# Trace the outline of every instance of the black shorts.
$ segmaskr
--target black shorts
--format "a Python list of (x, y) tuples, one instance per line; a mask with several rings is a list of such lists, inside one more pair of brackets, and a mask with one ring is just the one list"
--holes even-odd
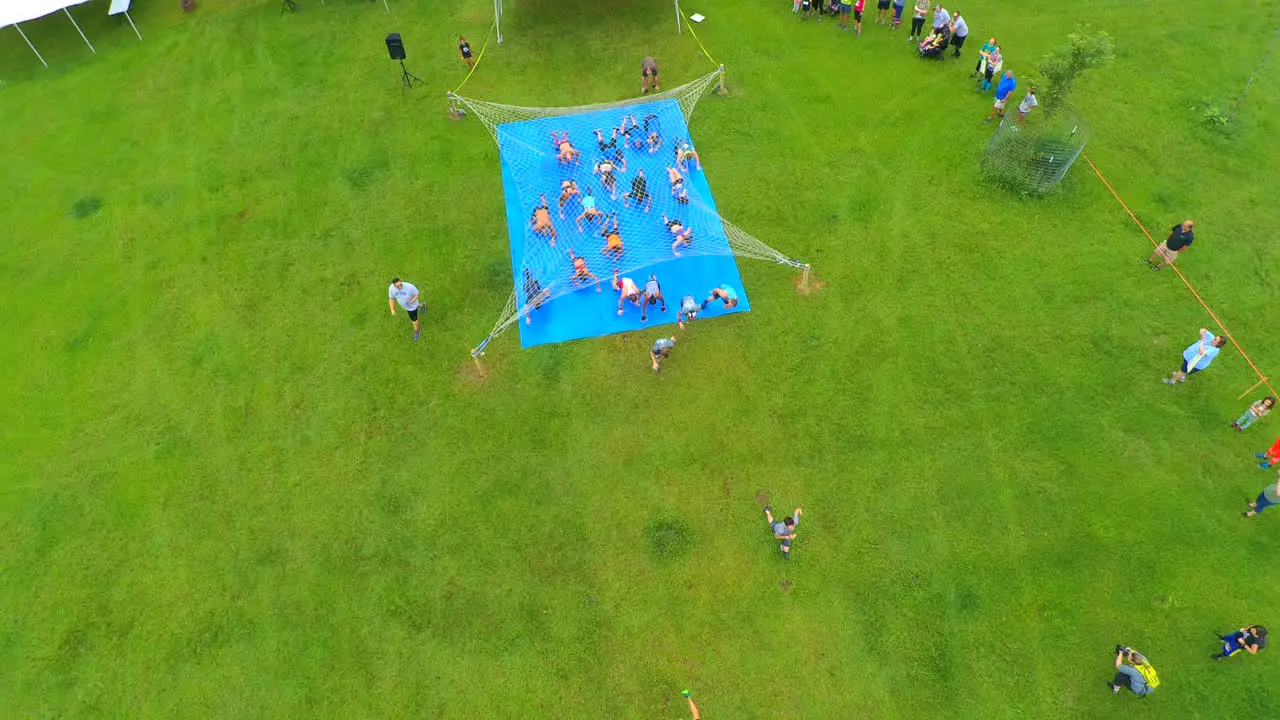
[(421, 303), (418, 307), (412, 310), (405, 310), (410, 320), (416, 322), (418, 319), (418, 314), (421, 307)]
[(853, 12), (855, 21), (855, 22), (861, 23), (863, 12), (856, 10)]
[(950, 46), (958, 50), (963, 47), (965, 41), (968, 36), (953, 36)]
[(1188, 366), (1188, 362), (1185, 358), (1181, 366), (1181, 371), (1187, 375), (1194, 374), (1200, 371), (1201, 369), (1197, 367), (1189, 368)]
[(885, 10), (889, 9), (890, 5), (890, 0), (879, 0), (877, 7), (881, 10)]
[(602, 152), (609, 149), (616, 149), (616, 138), (613, 138), (606, 142), (603, 140), (599, 141), (599, 147)]
[(461, 52), (463, 59), (468, 59), (472, 58), (472, 52), (469, 50), (464, 50)]

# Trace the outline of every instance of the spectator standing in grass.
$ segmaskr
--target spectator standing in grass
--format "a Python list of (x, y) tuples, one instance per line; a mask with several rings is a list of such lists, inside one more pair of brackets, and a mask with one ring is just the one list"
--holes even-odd
[(1257, 420), (1267, 415), (1274, 407), (1276, 400), (1274, 396), (1269, 396), (1251, 404), (1247, 410), (1235, 421), (1232, 423), (1231, 427), (1236, 430), (1241, 432), (1246, 429)]
[(458, 44), (460, 55), (469, 68), (474, 68), (475, 62), (471, 47), (465, 37), (459, 35)]
[(785, 559), (790, 559), (791, 546), (796, 537), (795, 531), (802, 513), (801, 507), (796, 508), (793, 516), (787, 517), (776, 523), (771, 512), (771, 507), (766, 506), (764, 510), (766, 519), (775, 538), (780, 541), (779, 547)]
[(812, 0), (813, 9), (817, 17), (818, 22), (821, 23), (823, 19), (823, 15), (825, 11), (825, 0)]
[(1280, 439), (1277, 439), (1267, 450), (1261, 453), (1255, 453), (1255, 457), (1263, 460), (1259, 464), (1260, 469), (1268, 469), (1280, 461)]
[(936, 32), (945, 26), (949, 28), (951, 21), (951, 14), (943, 7), (939, 4), (934, 4), (933, 29)]
[(961, 50), (967, 37), (968, 31), (967, 23), (962, 17), (960, 11), (955, 11), (951, 25), (952, 33), (952, 38), (951, 43), (954, 50), (953, 56), (958, 58), (961, 54)]
[(1000, 76), (1002, 70), (1003, 60), (1001, 48), (997, 45), (990, 53), (985, 61), (985, 68), (982, 76), (979, 81), (978, 91), (984, 92), (991, 89), (992, 83), (992, 78)]
[(1156, 249), (1146, 262), (1152, 266), (1151, 270), (1159, 270), (1166, 264), (1173, 264), (1179, 254), (1189, 248), (1194, 240), (1194, 221), (1189, 219), (1172, 227), (1170, 235), (1158, 245)]
[(922, 32), (925, 20), (929, 13), (931, 4), (930, 0), (916, 0), (913, 9), (913, 16), (910, 34), (908, 38), (908, 42), (923, 40)]
[(994, 105), (992, 111), (983, 122), (988, 123), (998, 114), (1002, 119), (1005, 114), (1005, 109), (1007, 102), (1016, 88), (1016, 79), (1012, 71), (1006, 71), (996, 88)]
[(862, 19), (866, 0), (854, 0), (853, 10), (856, 35), (860, 37)]
[(671, 350), (674, 346), (676, 338), (673, 336), (666, 338), (660, 338), (655, 341), (650, 353), (653, 371), (660, 374), (660, 365), (661, 361), (668, 357)]
[(1026, 95), (1018, 107), (1018, 115), (1014, 129), (1021, 127), (1024, 123), (1026, 118), (1033, 109), (1038, 106), (1038, 102), (1035, 96), (1036, 86), (1030, 86)]
[(838, 26), (840, 30), (845, 31), (849, 30), (849, 22), (852, 9), (852, 4), (853, 0), (841, 0), (839, 6), (840, 19)]
[(891, 0), (878, 0), (877, 5), (877, 16), (875, 22), (878, 24), (888, 24), (889, 10), (891, 4)]
[(1206, 329), (1200, 328), (1200, 339), (1186, 348), (1183, 354), (1184, 360), (1180, 369), (1176, 371), (1168, 378), (1162, 380), (1167, 384), (1172, 384), (1184, 382), (1187, 376), (1208, 368), (1226, 342), (1226, 338), (1214, 335)]
[[(979, 49), (979, 57), (974, 71), (971, 72), (970, 79), (976, 76), (981, 77), (986, 75), (986, 63), (992, 51), (996, 50), (996, 38), (992, 37)], [(979, 80), (979, 88), (983, 81)]]
[(1110, 685), (1113, 692), (1118, 693), (1122, 687), (1128, 687), (1135, 695), (1144, 696), (1149, 695), (1158, 686), (1159, 681), (1154, 669), (1142, 654), (1130, 648), (1118, 646), (1115, 661), (1117, 673)]
[(1243, 650), (1255, 656), (1259, 651), (1266, 648), (1268, 631), (1266, 627), (1258, 625), (1252, 625), (1232, 633), (1226, 634), (1215, 633), (1223, 643), (1221, 653), (1212, 655), (1211, 659), (1220, 660), (1233, 656)]
[(1274, 483), (1270, 483), (1266, 486), (1262, 490), (1254, 501), (1247, 503), (1250, 509), (1241, 515), (1246, 518), (1253, 517), (1262, 512), (1267, 508), (1275, 505), (1280, 504), (1280, 478)]
[(900, 25), (905, 5), (905, 0), (892, 0), (892, 18), (890, 28), (892, 30), (898, 29)]
[(650, 88), (656, 92), (660, 91), (659, 82), (659, 72), (656, 60), (652, 57), (646, 57), (642, 59), (642, 94), (647, 94)]
[(420, 337), (419, 309), (420, 305), (420, 294), (415, 285), (403, 281), (398, 277), (392, 279), (389, 289), (389, 306), (391, 315), (396, 316), (396, 303), (405, 310), (414, 327), (412, 339), (416, 342)]

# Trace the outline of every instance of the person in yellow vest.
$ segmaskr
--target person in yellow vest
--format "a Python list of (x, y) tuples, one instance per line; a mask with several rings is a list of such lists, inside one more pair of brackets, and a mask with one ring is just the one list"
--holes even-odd
[(1159, 679), (1155, 670), (1144, 656), (1135, 650), (1124, 646), (1116, 646), (1116, 652), (1115, 665), (1117, 672), (1112, 682), (1108, 683), (1113, 693), (1118, 693), (1122, 687), (1127, 687), (1136, 695), (1141, 697), (1151, 694), (1159, 684)]

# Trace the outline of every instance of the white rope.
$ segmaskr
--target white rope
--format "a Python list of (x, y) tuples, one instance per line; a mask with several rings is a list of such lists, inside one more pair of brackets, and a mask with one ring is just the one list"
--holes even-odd
[(670, 90), (625, 100), (570, 107), (530, 107), (495, 103), (452, 94), (450, 99), (455, 99), (465, 104), (482, 122), (493, 138), (497, 140), (496, 126), (504, 123), (621, 108), (667, 99), (676, 99), (687, 122), (697, 103), (707, 91), (717, 84), (721, 70), (716, 71)]

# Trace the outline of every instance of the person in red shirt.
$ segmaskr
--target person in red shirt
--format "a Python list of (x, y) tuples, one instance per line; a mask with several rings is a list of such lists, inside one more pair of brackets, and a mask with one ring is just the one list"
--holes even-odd
[(861, 32), (861, 26), (863, 13), (865, 6), (865, 0), (855, 0), (853, 7), (853, 11), (855, 24), (855, 30), (857, 35), (860, 36)]
[(1269, 449), (1262, 453), (1255, 453), (1255, 456), (1263, 461), (1259, 465), (1260, 468), (1267, 469), (1280, 462), (1280, 438), (1278, 438)]

